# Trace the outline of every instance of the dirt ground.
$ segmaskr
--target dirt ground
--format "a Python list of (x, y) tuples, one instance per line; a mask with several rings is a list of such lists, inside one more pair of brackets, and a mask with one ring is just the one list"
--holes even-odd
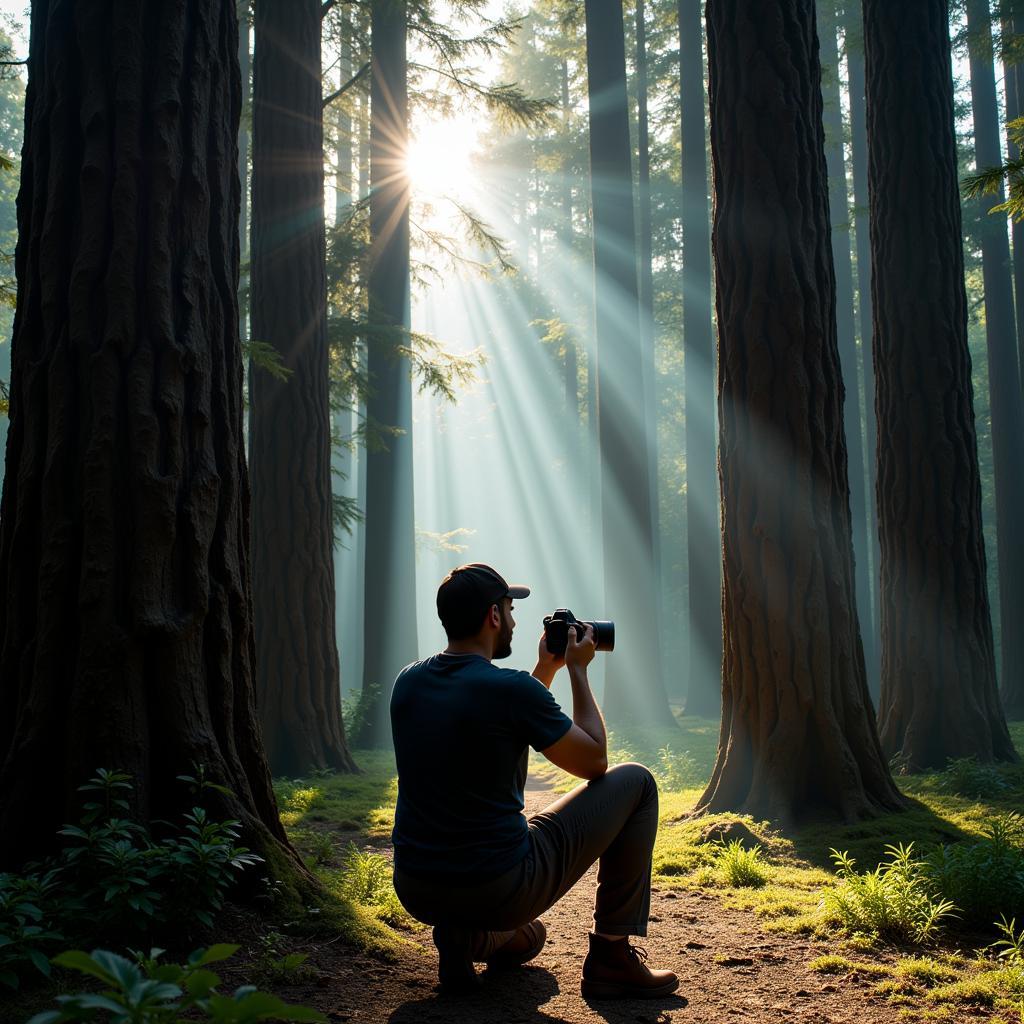
[[(333, 1022), (408, 1024), (540, 1024), (546, 1022), (633, 1024), (718, 1024), (748, 1021), (811, 1024), (885, 1024), (899, 1020), (899, 1009), (871, 992), (878, 979), (826, 977), (808, 970), (808, 962), (831, 949), (826, 945), (799, 937), (762, 933), (753, 914), (724, 908), (715, 895), (703, 891), (653, 892), (650, 935), (640, 943), (650, 952), (650, 965), (674, 970), (680, 977), (679, 992), (661, 999), (586, 1003), (580, 995), (579, 980), (591, 919), (597, 871), (593, 869), (564, 899), (543, 916), (548, 932), (546, 949), (529, 965), (501, 973), (484, 972), (480, 990), (468, 996), (444, 997), (436, 989), (436, 956), (427, 930), (415, 936), (422, 948), (404, 951), (396, 963), (384, 963), (364, 955), (354, 955), (340, 944), (303, 945), (316, 976), (312, 983), (274, 989), (287, 1000), (315, 1005)], [(550, 801), (552, 795), (537, 788), (527, 792), (527, 813), (536, 813)], [(959, 1008), (957, 1021), (984, 1020), (991, 1012)]]

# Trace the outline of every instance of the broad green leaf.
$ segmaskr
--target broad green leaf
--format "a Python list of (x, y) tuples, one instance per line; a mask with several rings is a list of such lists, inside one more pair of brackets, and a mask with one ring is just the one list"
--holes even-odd
[[(200, 966), (215, 962), (224, 960), (234, 955), (239, 949), (241, 945), (221, 943), (223, 944), (215, 944), (204, 950), (196, 950), (200, 955), (198, 960), (193, 960), (191, 956), (188, 961), (196, 966)], [(191, 955), (194, 957), (195, 953)]]
[(60, 966), (93, 976), (109, 984), (116, 984), (116, 978), (84, 951), (78, 950), (70, 950), (59, 954), (52, 958), (52, 962)]
[(51, 965), (49, 959), (37, 949), (28, 949), (28, 955), (32, 962), (39, 971), (47, 977), (51, 976)]

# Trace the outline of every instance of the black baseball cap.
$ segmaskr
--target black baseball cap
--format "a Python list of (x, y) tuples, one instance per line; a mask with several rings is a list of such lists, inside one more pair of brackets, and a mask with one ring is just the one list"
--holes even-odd
[(470, 563), (452, 569), (441, 583), (437, 591), (436, 604), (439, 617), (447, 632), (451, 638), (470, 636), (476, 632), (490, 608), (504, 598), (520, 599), (529, 596), (531, 588), (521, 585), (510, 585), (494, 568), (482, 563)]

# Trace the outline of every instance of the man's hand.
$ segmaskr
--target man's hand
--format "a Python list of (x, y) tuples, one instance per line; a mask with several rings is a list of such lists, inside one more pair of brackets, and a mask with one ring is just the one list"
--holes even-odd
[(542, 631), (538, 647), (538, 660), (532, 675), (549, 688), (558, 669), (565, 664), (564, 656), (553, 654), (547, 649), (546, 634)]
[(596, 651), (596, 644), (593, 626), (588, 624), (585, 629), (584, 637), (577, 642), (576, 635), (576, 629), (570, 625), (567, 632), (567, 646), (564, 660), (570, 671), (574, 667), (585, 668), (594, 658)]

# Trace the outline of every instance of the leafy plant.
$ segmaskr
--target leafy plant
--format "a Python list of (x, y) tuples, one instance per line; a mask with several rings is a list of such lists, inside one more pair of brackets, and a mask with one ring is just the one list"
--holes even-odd
[(935, 937), (943, 919), (953, 914), (957, 908), (952, 902), (935, 896), (929, 883), (925, 862), (913, 856), (913, 843), (886, 847), (889, 860), (862, 874), (855, 871), (855, 861), (845, 852), (830, 850), (840, 878), (835, 886), (824, 893), (821, 904), (826, 917), (854, 934), (867, 934), (887, 942), (923, 943)]
[(173, 1024), (184, 1019), (222, 1024), (252, 1024), (264, 1020), (323, 1022), (327, 1019), (313, 1008), (288, 1004), (272, 994), (260, 992), (253, 986), (241, 986), (230, 996), (217, 992), (221, 977), (207, 968), (210, 964), (231, 957), (239, 947), (234, 945), (216, 945), (192, 952), (185, 965), (161, 964), (158, 958), (164, 951), (156, 949), (134, 962), (113, 952), (98, 949), (89, 954), (79, 950), (67, 951), (54, 958), (54, 963), (97, 979), (107, 987), (101, 991), (57, 996), (59, 1009), (45, 1011), (33, 1017), (28, 1024), (60, 1024), (95, 1020), (97, 1012), (110, 1013), (113, 1024)]
[(715, 867), (727, 884), (736, 887), (762, 887), (770, 878), (770, 869), (763, 858), (760, 843), (747, 850), (738, 838), (726, 843), (720, 844), (716, 854)]
[(937, 776), (937, 788), (941, 792), (976, 798), (984, 798), (998, 796), (1008, 789), (1008, 783), (994, 766), (980, 763), (973, 757), (948, 759), (946, 769)]
[(309, 955), (301, 952), (285, 952), (280, 947), (285, 938), (281, 932), (272, 931), (260, 936), (254, 968), (258, 975), (272, 985), (288, 984), (301, 980), (308, 980), (313, 974), (312, 970), (304, 965)]
[(1024, 818), (1011, 812), (988, 821), (981, 839), (940, 846), (927, 857), (925, 868), (931, 891), (955, 902), (966, 924), (987, 927), (1002, 914), (1017, 915), (1024, 914)]
[(22, 876), (10, 873), (0, 873), (0, 984), (15, 989), (19, 988), (21, 975), (27, 967), (49, 977), (50, 963), (46, 952), (65, 940), (65, 936), (46, 923), (53, 918), (46, 910), (52, 902), (57, 882), (56, 871), (40, 874), (30, 874)]
[(667, 791), (677, 791), (685, 789), (701, 782), (701, 773), (694, 759), (688, 751), (674, 752), (669, 744), (658, 749), (658, 763), (654, 773), (660, 786)]
[(372, 908), (384, 922), (393, 925), (404, 923), (408, 917), (393, 888), (391, 865), (387, 858), (379, 854), (361, 852), (352, 841), (346, 847), (345, 863), (339, 886), (339, 893), (353, 902)]
[(329, 864), (335, 855), (335, 848), (330, 836), (323, 832), (314, 832), (309, 840), (309, 849), (314, 864), (320, 865)]

